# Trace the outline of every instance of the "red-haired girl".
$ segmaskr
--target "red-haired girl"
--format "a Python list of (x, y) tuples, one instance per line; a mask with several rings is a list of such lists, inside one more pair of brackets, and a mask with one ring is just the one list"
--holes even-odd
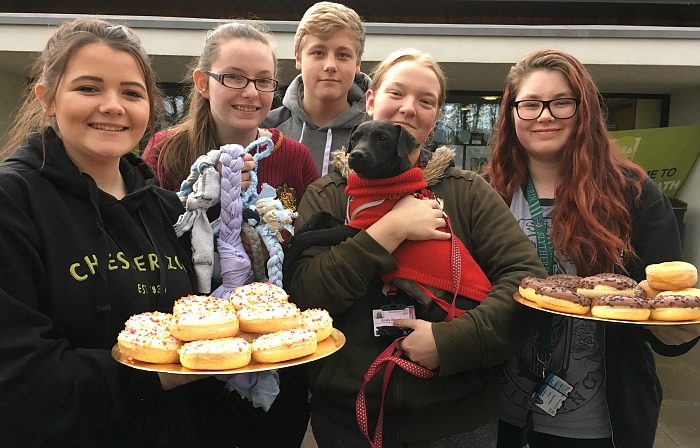
[[(511, 68), (506, 80), (497, 129), (493, 142), (493, 157), (487, 175), (535, 246), (554, 256), (541, 258), (551, 274), (562, 273), (587, 276), (604, 272), (623, 273), (638, 281), (645, 277), (645, 265), (682, 258), (681, 243), (670, 202), (641, 168), (630, 161), (621, 153), (607, 134), (601, 96), (589, 73), (575, 57), (557, 50), (538, 50), (527, 55)], [(501, 381), (501, 418), (498, 446), (529, 446), (637, 447), (653, 445), (661, 399), (661, 392), (650, 347), (662, 355), (677, 355), (687, 352), (697, 341), (700, 325), (646, 329), (639, 325), (615, 324), (555, 316), (505, 364)], [(539, 386), (542, 372), (555, 375), (574, 388), (553, 417), (530, 403), (532, 395)], [(541, 213), (544, 225), (537, 227), (536, 219)]]

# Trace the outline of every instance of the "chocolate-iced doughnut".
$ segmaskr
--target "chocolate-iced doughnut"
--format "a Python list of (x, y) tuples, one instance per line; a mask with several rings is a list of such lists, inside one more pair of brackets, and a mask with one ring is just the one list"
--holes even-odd
[(544, 279), (530, 276), (522, 279), (519, 286), (519, 292), (522, 297), (526, 299), (531, 301), (536, 302), (535, 297), (536, 292), (535, 291), (538, 286), (544, 286), (548, 284)]
[(685, 289), (672, 291), (670, 290), (658, 292), (657, 296), (672, 295), (680, 295), (700, 297), (700, 288), (687, 288)]
[(592, 300), (591, 313), (593, 316), (606, 319), (610, 319), (634, 321), (640, 321), (649, 320), (651, 309), (650, 303), (646, 299), (615, 294), (598, 296)]
[(590, 310), (590, 299), (582, 295), (572, 291), (564, 287), (560, 286), (541, 285), (536, 288), (534, 297), (537, 304), (542, 307), (550, 310), (580, 315), (586, 315)]
[(682, 295), (678, 294), (674, 295), (660, 295), (650, 301), (651, 307), (651, 319), (665, 321), (683, 321), (700, 319), (700, 297), (692, 295)]
[(583, 278), (577, 290), (578, 293), (590, 298), (595, 298), (604, 295), (618, 295), (642, 298), (646, 298), (646, 292), (632, 279), (624, 275), (611, 273), (603, 273)]
[(551, 284), (557, 286), (561, 286), (566, 288), (576, 293), (582, 279), (583, 278), (576, 275), (566, 274), (555, 274), (546, 278), (546, 281)]

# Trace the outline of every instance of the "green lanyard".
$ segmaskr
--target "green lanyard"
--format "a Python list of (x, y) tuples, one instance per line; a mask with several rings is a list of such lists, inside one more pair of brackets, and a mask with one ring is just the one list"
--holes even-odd
[(553, 270), (554, 248), (548, 235), (543, 215), (538, 196), (531, 178), (528, 173), (526, 191), (527, 200), (534, 226), (536, 237), (536, 246), (539, 257), (544, 266), (547, 270), (549, 275), (553, 275)]
[[(553, 275), (554, 261), (554, 248), (548, 235), (538, 196), (531, 178), (528, 173), (526, 188), (526, 197), (533, 222), (536, 238), (535, 245), (540, 259), (549, 274)], [(532, 397), (534, 398), (549, 372), (549, 368), (552, 357), (551, 341), (552, 327), (551, 317), (548, 317), (540, 328), (537, 337), (536, 361), (540, 372), (533, 372), (539, 374), (541, 383), (537, 385)], [(531, 437), (534, 427), (532, 401), (526, 415), (525, 427), (519, 445), (524, 448), (530, 448), (528, 441)]]
[[(540, 259), (547, 271), (549, 275), (553, 275), (554, 263), (554, 248), (548, 235), (539, 199), (532, 180), (528, 173), (526, 188), (526, 194), (536, 236), (536, 248)], [(540, 364), (540, 373), (543, 378), (546, 376), (551, 358), (551, 343), (550, 345), (552, 327), (551, 323), (551, 319), (548, 318), (539, 330), (537, 345), (537, 359)]]

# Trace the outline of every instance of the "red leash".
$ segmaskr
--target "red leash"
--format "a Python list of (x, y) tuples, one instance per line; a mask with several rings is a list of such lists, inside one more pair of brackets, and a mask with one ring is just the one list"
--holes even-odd
[[(371, 448), (382, 448), (382, 439), (385, 395), (388, 388), (389, 379), (396, 365), (414, 376), (425, 379), (435, 377), (437, 373), (401, 357), (405, 352), (398, 349), (398, 343), (406, 337), (401, 337), (392, 342), (371, 364), (364, 376), (364, 381), (356, 400), (356, 416), (359, 428), (370, 444)], [(365, 393), (365, 388), (368, 383), (385, 365), (384, 373), (382, 379), (382, 392), (380, 408), (373, 438), (369, 436), (367, 412)], [(446, 226), (451, 235), (452, 250), (451, 255), (451, 264), (454, 289), (454, 297), (444, 321), (449, 322), (457, 315), (463, 315), (465, 311), (456, 309), (457, 293), (460, 285), (461, 273), (461, 259), (457, 239), (452, 232), (447, 216), (444, 215)], [(422, 285), (418, 284), (424, 292), (433, 298), (443, 309), (447, 308), (447, 303), (443, 300), (436, 297)]]
[[(384, 409), (384, 400), (391, 373), (396, 365), (415, 376), (422, 378), (431, 378), (438, 374), (409, 360), (401, 358), (404, 352), (397, 348), (398, 342), (406, 337), (401, 337), (392, 342), (373, 362), (364, 376), (364, 382), (358, 394), (356, 402), (356, 416), (359, 428), (369, 442), (372, 448), (382, 448), (382, 442), (383, 423)], [(370, 439), (368, 428), (367, 410), (365, 396), (365, 385), (386, 365), (382, 380), (382, 396), (378, 419), (375, 429), (374, 437)]]

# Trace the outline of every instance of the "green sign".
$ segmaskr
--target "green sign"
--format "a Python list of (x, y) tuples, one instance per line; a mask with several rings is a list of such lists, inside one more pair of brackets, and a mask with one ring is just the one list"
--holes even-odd
[(610, 132), (611, 136), (630, 159), (645, 169), (650, 177), (668, 197), (677, 197), (680, 193), (685, 182), (700, 153), (700, 126), (682, 126), (675, 127), (644, 129)]

